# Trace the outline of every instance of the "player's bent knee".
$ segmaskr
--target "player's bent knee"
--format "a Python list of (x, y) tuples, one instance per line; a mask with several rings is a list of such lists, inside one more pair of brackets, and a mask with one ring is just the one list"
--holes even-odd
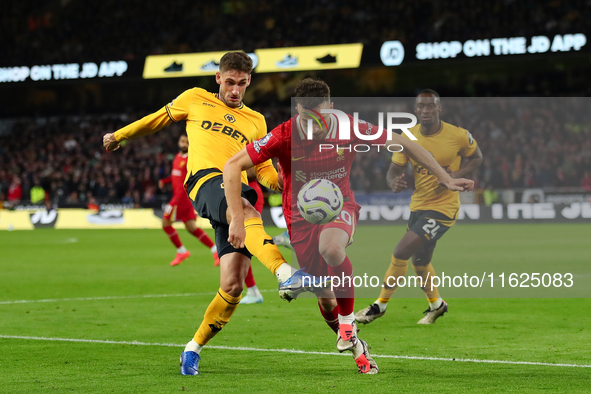
[(394, 258), (402, 260), (408, 260), (413, 256), (414, 252), (413, 248), (407, 246), (403, 246), (397, 245), (393, 253)]
[(228, 294), (233, 297), (238, 297), (242, 294), (243, 290), (243, 283), (237, 280), (231, 280), (233, 281), (228, 281), (224, 284), (221, 286), (222, 290)]
[(319, 298), (319, 303), (322, 308), (324, 311), (329, 312), (333, 310), (337, 305), (337, 303), (336, 298)]
[(249, 203), (247, 204), (249, 205), (244, 206), (243, 210), (244, 212), (244, 216), (245, 220), (248, 219), (252, 218), (256, 218), (260, 219), (261, 217), (260, 213)]
[(319, 247), (319, 251), (322, 256), (327, 263), (332, 266), (336, 266), (340, 265), (343, 261), (345, 257), (345, 252), (344, 248), (340, 245), (336, 243), (328, 243)]

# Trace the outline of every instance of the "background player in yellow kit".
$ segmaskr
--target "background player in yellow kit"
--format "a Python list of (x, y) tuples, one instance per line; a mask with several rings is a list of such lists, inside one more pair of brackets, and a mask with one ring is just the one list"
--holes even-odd
[[(357, 321), (366, 324), (384, 315), (389, 300), (395, 291), (397, 286), (388, 286), (401, 276), (406, 276), (409, 258), (413, 258), (413, 267), (417, 275), (422, 278), (423, 288), (429, 302), (429, 306), (419, 324), (431, 324), (448, 310), (448, 304), (440, 297), (437, 287), (431, 287), (431, 279), (435, 274), (431, 261), (437, 240), (455, 223), (460, 205), (459, 192), (449, 190), (438, 182), (436, 177), (415, 161), (410, 160), (415, 178), (415, 189), (410, 206), (411, 212), (406, 233), (396, 246), (384, 282), (379, 298), (371, 305), (357, 312), (355, 316)], [(421, 91), (415, 101), (415, 112), (420, 123), (409, 130), (417, 139), (417, 143), (430, 152), (439, 164), (454, 178), (460, 178), (471, 174), (482, 163), (482, 154), (476, 142), (468, 131), (440, 120), (441, 106), (440, 98), (437, 92), (429, 89)], [(394, 153), (387, 177), (387, 182), (395, 193), (406, 189), (407, 185), (404, 179), (404, 171), (409, 160), (403, 153)]]
[[(228, 52), (220, 60), (220, 71), (216, 73), (216, 81), (220, 86), (218, 95), (199, 88), (189, 89), (158, 111), (103, 137), (103, 144), (108, 151), (118, 150), (120, 141), (153, 133), (170, 123), (185, 120), (189, 144), (189, 149), (185, 187), (199, 216), (209, 219), (215, 231), (216, 244), (220, 262), (220, 287), (216, 296), (207, 309), (203, 320), (193, 339), (189, 342), (181, 356), (181, 375), (197, 375), (201, 348), (227, 324), (239, 303), (252, 255), (256, 256), (268, 269), (276, 275), (280, 283), (291, 285), (281, 293), (287, 299), (293, 289), (299, 290), (303, 289), (301, 277), (307, 275), (294, 270), (284, 259), (269, 235), (265, 232), (260, 215), (254, 207), (257, 201), (257, 194), (248, 184), (246, 172), (242, 173), (242, 199), (246, 233), (245, 248), (236, 249), (228, 241), (228, 224), (231, 219), (227, 212), (222, 173), (226, 161), (245, 147), (249, 143), (262, 138), (268, 133), (263, 115), (245, 106), (242, 101), (246, 88), (250, 85), (253, 63), (249, 56), (242, 52)], [(254, 168), (260, 184), (279, 191), (277, 172), (269, 159)], [(325, 283), (313, 277), (308, 283)]]

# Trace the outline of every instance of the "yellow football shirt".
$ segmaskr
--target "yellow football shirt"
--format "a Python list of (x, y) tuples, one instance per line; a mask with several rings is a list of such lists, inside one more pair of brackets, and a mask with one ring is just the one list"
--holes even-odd
[[(420, 124), (408, 130), (417, 138), (417, 143), (427, 150), (444, 169), (449, 169), (456, 172), (460, 167), (462, 157), (470, 157), (476, 150), (477, 144), (468, 131), (464, 129), (442, 121), (439, 131), (432, 135), (425, 135), (420, 132)], [(458, 191), (451, 191), (444, 186), (437, 183), (437, 178), (428, 170), (412, 160), (402, 153), (393, 153), (392, 162), (404, 167), (410, 159), (415, 179), (415, 191), (412, 196), (410, 207), (411, 211), (424, 210), (433, 210), (442, 213), (450, 218), (456, 219), (460, 204)]]
[[(156, 131), (170, 123), (186, 119), (186, 128), (189, 141), (189, 151), (187, 167), (187, 179), (193, 175), (200, 175), (194, 187), (190, 191), (190, 197), (194, 199), (199, 189), (204, 182), (216, 176), (220, 176), (226, 162), (248, 144), (265, 136), (267, 132), (266, 122), (263, 115), (249, 108), (243, 104), (237, 108), (231, 108), (227, 106), (214, 94), (200, 88), (193, 88), (186, 91), (160, 110), (117, 131), (114, 136), (118, 141), (151, 133)], [(277, 175), (270, 160), (255, 167), (257, 177), (262, 184), (268, 187), (276, 188)], [(242, 182), (248, 184), (246, 172), (242, 172)]]

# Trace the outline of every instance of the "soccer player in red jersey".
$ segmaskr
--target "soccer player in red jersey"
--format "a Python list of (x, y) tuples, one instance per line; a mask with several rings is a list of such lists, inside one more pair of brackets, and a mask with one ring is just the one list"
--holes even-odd
[[(225, 192), (229, 209), (232, 213), (228, 240), (235, 248), (244, 244), (245, 230), (240, 213), (243, 206), (240, 197), (240, 172), (276, 156), (283, 170), (283, 206), (292, 244), (300, 265), (310, 274), (343, 278), (352, 276), (352, 265), (344, 250), (352, 242), (358, 218), (359, 207), (350, 188), (349, 173), (356, 154), (354, 145), (366, 143), (351, 130), (352, 137), (347, 140), (338, 139), (338, 123), (334, 114), (321, 114), (321, 109), (333, 109), (328, 85), (321, 80), (305, 79), (298, 84), (295, 92), (298, 115), (277, 127), (264, 137), (250, 144), (227, 162), (224, 168)], [(357, 329), (353, 312), (354, 302), (354, 289), (349, 282), (336, 287), (334, 293), (325, 288), (316, 293), (321, 313), (329, 326), (337, 335), (337, 348), (340, 352), (351, 350), (361, 373), (377, 373), (377, 366), (369, 354), (367, 344), (357, 337)], [(313, 225), (303, 219), (296, 208), (296, 196), (302, 185), (308, 181), (315, 178), (327, 179), (338, 185), (344, 197), (344, 206), (336, 220), (324, 225)], [(387, 142), (387, 133), (383, 132), (372, 144), (401, 145), (407, 154), (429, 169), (451, 190), (470, 190), (474, 182), (464, 179), (452, 179), (425, 150), (415, 143), (396, 134)], [(368, 135), (378, 133), (378, 127), (363, 121), (358, 121), (359, 134)], [(313, 140), (307, 140), (307, 119), (313, 119)], [(338, 146), (342, 148), (321, 150), (320, 144)], [(349, 116), (350, 124), (354, 126), (353, 118)]]
[(208, 235), (201, 229), (196, 226), (196, 213), (184, 187), (184, 183), (187, 173), (188, 148), (189, 146), (187, 135), (181, 135), (178, 142), (179, 152), (175, 157), (173, 161), (172, 172), (170, 176), (159, 181), (159, 187), (163, 188), (165, 184), (172, 183), (173, 193), (173, 197), (166, 207), (163, 215), (162, 224), (163, 229), (177, 249), (177, 253), (175, 258), (170, 264), (172, 267), (180, 264), (191, 255), (182, 243), (176, 230), (172, 227), (172, 223), (178, 220), (183, 222), (188, 232), (194, 236), (206, 246), (210, 249), (213, 255), (215, 267), (220, 264), (216, 247)]

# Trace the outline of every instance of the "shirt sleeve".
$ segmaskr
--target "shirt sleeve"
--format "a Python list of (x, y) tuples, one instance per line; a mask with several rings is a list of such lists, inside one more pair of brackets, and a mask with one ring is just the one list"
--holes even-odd
[(477, 144), (471, 134), (467, 130), (460, 128), (460, 150), (459, 152), (462, 157), (469, 157), (473, 155), (477, 148)]
[(154, 133), (172, 122), (172, 121), (164, 107), (158, 111), (147, 116), (120, 129), (114, 133), (115, 139), (118, 141), (139, 137)]
[(274, 157), (279, 157), (280, 155), (282, 142), (281, 135), (281, 125), (254, 142), (247, 145), (246, 149), (253, 163), (256, 165), (260, 164)]
[[(409, 160), (407, 156), (404, 153), (400, 152), (393, 152), (391, 161), (395, 164), (401, 166), (406, 166)], [(410, 140), (406, 134), (402, 132), (401, 137), (402, 137)]]
[(195, 89), (189, 89), (184, 92), (165, 106), (165, 108), (171, 120), (175, 122), (186, 119), (189, 114), (191, 104), (195, 93)]
[(273, 166), (272, 161), (269, 159), (262, 163), (256, 165), (255, 170), (258, 181), (264, 186), (268, 188), (272, 189), (276, 191), (280, 191), (278, 183), (278, 174), (276, 170)]

